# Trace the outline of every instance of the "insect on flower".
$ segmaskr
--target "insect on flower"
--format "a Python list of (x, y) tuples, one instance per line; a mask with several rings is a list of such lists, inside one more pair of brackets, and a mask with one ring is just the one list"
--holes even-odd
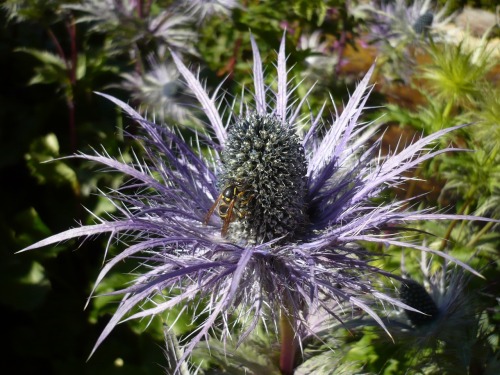
[[(431, 145), (441, 137), (468, 124), (442, 129), (382, 158), (377, 156), (381, 140), (367, 144), (377, 128), (359, 120), (368, 98), (374, 65), (359, 83), (342, 112), (331, 123), (323, 125), (323, 107), (304, 116), (300, 114), (309, 107), (307, 95), (299, 100), (292, 94), (298, 90), (287, 76), (285, 37), (281, 42), (277, 57), (276, 85), (267, 86), (257, 42), (251, 38), (254, 60), (253, 67), (254, 87), (248, 96), (233, 98), (239, 105), (230, 105), (226, 116), (220, 113), (217, 92), (209, 96), (199, 77), (191, 72), (178, 55), (171, 53), (180, 74), (199, 102), (208, 121), (204, 133), (212, 158), (205, 157), (199, 142), (194, 147), (169, 126), (161, 126), (149, 121), (128, 105), (106, 94), (101, 94), (123, 109), (141, 128), (140, 140), (147, 157), (143, 162), (127, 162), (115, 159), (106, 152), (94, 155), (78, 154), (74, 156), (100, 163), (124, 174), (132, 181), (103, 195), (119, 210), (95, 224), (69, 229), (26, 247), (25, 251), (56, 244), (71, 238), (110, 234), (111, 238), (105, 251), (115, 239), (123, 240), (126, 248), (107, 261), (96, 281), (96, 288), (116, 265), (127, 259), (138, 260), (145, 267), (133, 282), (112, 293), (122, 295), (121, 303), (96, 342), (91, 355), (121, 321), (157, 316), (194, 300), (204, 304), (204, 309), (196, 309), (193, 321), (203, 318), (199, 328), (182, 342), (184, 353), (178, 363), (185, 361), (212, 332), (221, 334), (223, 340), (230, 337), (237, 325), (240, 340), (244, 340), (262, 321), (268, 327), (283, 327), (288, 336), (300, 338), (302, 332), (311, 331), (305, 316), (321, 309), (336, 319), (331, 304), (361, 309), (389, 333), (383, 321), (371, 305), (377, 301), (408, 309), (408, 305), (378, 290), (378, 277), (399, 277), (373, 265), (374, 255), (361, 244), (368, 243), (409, 248), (443, 257), (478, 275), (473, 268), (443, 252), (413, 243), (403, 233), (387, 234), (383, 229), (423, 220), (491, 220), (467, 215), (449, 215), (427, 209), (413, 210), (407, 208), (419, 197), (378, 205), (372, 201), (386, 189), (399, 186), (408, 179), (405, 174), (417, 165), (445, 152), (458, 151), (455, 147), (436, 149)], [(223, 222), (207, 225), (215, 211)]]
[(227, 235), (229, 224), (237, 218), (241, 219), (246, 216), (246, 209), (253, 196), (253, 195), (246, 196), (248, 191), (245, 191), (240, 184), (235, 183), (225, 187), (212, 206), (209, 210), (203, 222), (206, 226), (210, 218), (217, 207), (218, 207), (218, 215), (223, 220), (223, 224), (221, 234), (223, 237)]

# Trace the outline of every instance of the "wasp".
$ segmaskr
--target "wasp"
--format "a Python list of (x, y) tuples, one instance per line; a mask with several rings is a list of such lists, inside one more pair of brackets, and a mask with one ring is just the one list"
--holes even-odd
[(209, 210), (204, 219), (203, 224), (206, 225), (214, 212), (218, 207), (218, 215), (223, 220), (223, 224), (221, 234), (223, 237), (227, 235), (229, 224), (237, 218), (241, 219), (246, 216), (245, 208), (253, 197), (246, 198), (247, 193), (239, 184), (233, 184), (226, 186), (215, 202)]

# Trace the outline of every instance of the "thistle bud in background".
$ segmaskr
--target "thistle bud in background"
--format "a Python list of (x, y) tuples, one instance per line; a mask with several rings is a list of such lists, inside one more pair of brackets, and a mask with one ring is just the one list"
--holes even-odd
[(438, 317), (439, 313), (438, 307), (430, 295), (422, 285), (412, 280), (408, 279), (401, 283), (399, 293), (401, 301), (410, 306), (422, 312), (422, 313), (404, 309), (404, 311), (410, 321), (417, 327), (431, 323)]
[(413, 25), (413, 30), (418, 34), (422, 34), (426, 32), (432, 25), (434, 17), (433, 13), (430, 11), (428, 11), (422, 15), (417, 19)]

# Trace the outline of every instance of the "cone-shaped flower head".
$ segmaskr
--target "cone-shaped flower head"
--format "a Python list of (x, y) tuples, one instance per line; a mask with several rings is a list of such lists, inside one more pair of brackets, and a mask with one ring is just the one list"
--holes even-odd
[(422, 285), (410, 279), (409, 279), (402, 282), (399, 292), (401, 300), (408, 305), (417, 309), (426, 315), (414, 311), (404, 310), (410, 320), (415, 326), (419, 326), (427, 324), (435, 320), (438, 314), (438, 309), (434, 301)]
[(449, 219), (448, 215), (405, 210), (409, 201), (395, 202), (389, 205), (376, 205), (372, 201), (382, 190), (405, 182), (403, 174), (423, 161), (452, 149), (436, 150), (428, 147), (433, 141), (456, 128), (447, 129), (418, 140), (396, 153), (383, 157), (378, 156), (379, 142), (368, 143), (373, 134), (373, 126), (357, 121), (367, 99), (367, 89), (372, 69), (361, 81), (340, 115), (330, 124), (321, 124), (321, 110), (301, 118), (307, 98), (296, 100), (292, 94), (296, 88), (288, 85), (284, 40), (279, 50), (277, 62), (277, 79), (270, 85), (266, 85), (258, 48), (252, 38), (254, 58), (253, 72), (254, 88), (238, 99), (219, 114), (224, 102), (216, 103), (217, 91), (210, 97), (197, 77), (174, 55), (174, 61), (187, 85), (200, 103), (206, 118), (206, 134), (198, 133), (198, 142), (185, 142), (173, 129), (156, 125), (146, 120), (126, 104), (106, 95), (142, 127), (144, 133), (140, 137), (147, 157), (145, 161), (126, 163), (115, 160), (106, 153), (79, 157), (97, 162), (130, 176), (130, 182), (106, 195), (115, 205), (119, 213), (110, 220), (100, 219), (98, 224), (76, 228), (40, 241), (24, 250), (41, 247), (74, 237), (89, 236), (107, 232), (127, 243), (128, 247), (109, 261), (99, 275), (96, 284), (118, 263), (125, 259), (139, 257), (148, 268), (133, 284), (114, 293), (124, 295), (121, 303), (97, 342), (96, 348), (120, 321), (159, 314), (201, 296), (206, 318), (185, 347), (185, 356), (216, 326), (223, 336), (230, 333), (228, 314), (233, 313), (243, 325), (242, 338), (252, 330), (261, 318), (273, 321), (282, 310), (296, 322), (305, 322), (304, 315), (322, 308), (333, 313), (332, 303), (346, 302), (365, 311), (383, 326), (382, 322), (369, 305), (374, 300), (384, 300), (402, 307), (407, 306), (376, 290), (372, 284), (376, 275), (393, 276), (368, 263), (374, 256), (356, 244), (361, 241), (409, 247), (433, 253), (439, 252), (403, 240), (393, 231), (381, 230), (417, 220)]
[(223, 189), (233, 185), (237, 190), (233, 209), (240, 217), (231, 237), (236, 241), (243, 239), (253, 243), (260, 243), (283, 236), (293, 235), (301, 229), (306, 221), (306, 208), (305, 201), (307, 188), (306, 181), (307, 165), (303, 147), (293, 128), (283, 125), (281, 121), (273, 115), (250, 113), (238, 120), (230, 129), (229, 137), (221, 156), (222, 170), (219, 176), (219, 186)]

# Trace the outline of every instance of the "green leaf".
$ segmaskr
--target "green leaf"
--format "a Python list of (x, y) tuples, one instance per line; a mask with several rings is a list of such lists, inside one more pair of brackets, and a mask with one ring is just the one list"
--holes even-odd
[(21, 47), (14, 50), (17, 52), (23, 52), (29, 54), (34, 57), (42, 63), (48, 65), (52, 65), (60, 68), (61, 69), (66, 69), (66, 63), (60, 56), (55, 54), (48, 51), (37, 50), (37, 49)]
[(42, 304), (51, 287), (50, 283), (46, 276), (44, 267), (39, 263), (35, 261), (27, 262), (25, 258), (22, 262), (21, 255), (18, 255), (19, 259), (13, 258), (2, 259), (8, 263), (2, 263), (0, 278), (0, 302), (5, 305), (10, 306), (15, 306), (16, 309), (27, 311), (31, 310)]
[(70, 87), (71, 84), (68, 72), (71, 67), (70, 67), (69, 63), (59, 56), (51, 52), (28, 48), (19, 48), (15, 51), (27, 53), (34, 57), (42, 64), (36, 67), (35, 68), (35, 73), (29, 82), (28, 85), (41, 84), (57, 84), (63, 87)]
[(26, 161), (32, 175), (37, 179), (40, 184), (46, 184), (60, 186), (69, 185), (76, 194), (80, 191), (76, 173), (65, 161), (53, 159), (59, 155), (59, 144), (57, 138), (54, 134), (49, 134), (33, 141), (30, 146), (30, 151), (25, 156)]
[[(40, 239), (51, 235), (52, 233), (50, 230), (40, 217), (34, 208), (29, 208), (18, 213), (11, 219), (14, 226), (14, 228), (22, 228), (19, 232), (14, 234), (16, 241), (20, 243), (21, 247), (27, 246)], [(48, 248), (47, 251), (42, 252), (39, 254), (52, 254)], [(29, 232), (24, 229), (29, 227)]]
[(87, 68), (87, 59), (86, 55), (82, 54), (79, 54), (78, 57), (77, 61), (76, 78), (78, 80), (80, 80), (84, 78), (86, 74)]
[(298, 15), (304, 18), (309, 21), (312, 21), (315, 15), (317, 19), (316, 24), (318, 26), (322, 25), (326, 15), (327, 9), (327, 3), (323, 0), (300, 0), (293, 4), (293, 11)]

